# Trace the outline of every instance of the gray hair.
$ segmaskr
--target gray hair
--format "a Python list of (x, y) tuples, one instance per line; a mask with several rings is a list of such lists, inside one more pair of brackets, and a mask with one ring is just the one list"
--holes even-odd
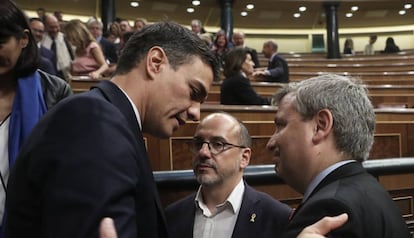
[(361, 162), (367, 159), (374, 141), (375, 119), (375, 115), (372, 104), (368, 97), (366, 88), (360, 80), (352, 78), (331, 74), (327, 74), (308, 79), (297, 83), (290, 84), (275, 94), (274, 101), (277, 105), (281, 101), (284, 96), (288, 94), (293, 94), (296, 98), (293, 105), (304, 120), (309, 120), (319, 111), (323, 109), (327, 109), (333, 114), (333, 133), (337, 149), (353, 159)]
[(103, 28), (103, 23), (100, 21), (94, 18), (90, 18), (87, 22), (86, 24), (88, 28), (92, 25), (95, 24), (97, 24), (100, 29), (102, 30)]

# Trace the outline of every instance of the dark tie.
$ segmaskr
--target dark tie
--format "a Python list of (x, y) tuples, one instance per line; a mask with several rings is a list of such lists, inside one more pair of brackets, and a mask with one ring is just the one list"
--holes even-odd
[(51, 49), (56, 56), (56, 45), (55, 38), (54, 37), (50, 38), (52, 39)]

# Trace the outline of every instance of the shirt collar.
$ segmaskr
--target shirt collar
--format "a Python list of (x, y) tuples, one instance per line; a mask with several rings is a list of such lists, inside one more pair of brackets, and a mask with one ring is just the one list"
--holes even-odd
[(142, 130), (142, 128), (140, 116), (139, 112), (136, 106), (125, 91), (122, 88), (118, 87), (124, 94), (126, 96), (130, 103), (133, 109), (137, 119), (141, 132)]
[(270, 61), (272, 61), (275, 56), (277, 55), (277, 52), (273, 53), (269, 60)]
[[(221, 204), (216, 205), (217, 210), (218, 210), (222, 207), (228, 204), (234, 214), (237, 214), (240, 209), (244, 192), (245, 191), (245, 187), (243, 179), (242, 178), (232, 191), (226, 200)], [(210, 212), (207, 206), (204, 202), (201, 193), (202, 185), (201, 185), (198, 190), (196, 194), (195, 201), (196, 206), (203, 211), (203, 214), (209, 216)]]
[(302, 203), (306, 201), (309, 197), (312, 192), (323, 179), (331, 173), (331, 172), (340, 167), (343, 165), (353, 162), (355, 162), (355, 160), (344, 160), (346, 161), (341, 161), (332, 165), (325, 169), (316, 176), (312, 181), (307, 188), (303, 198)]

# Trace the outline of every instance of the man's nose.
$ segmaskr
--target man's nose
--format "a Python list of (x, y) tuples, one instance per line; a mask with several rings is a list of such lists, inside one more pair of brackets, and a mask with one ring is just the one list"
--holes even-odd
[(199, 102), (195, 102), (188, 108), (187, 112), (187, 116), (189, 120), (195, 121), (199, 121), (200, 119), (200, 112), (201, 104)]

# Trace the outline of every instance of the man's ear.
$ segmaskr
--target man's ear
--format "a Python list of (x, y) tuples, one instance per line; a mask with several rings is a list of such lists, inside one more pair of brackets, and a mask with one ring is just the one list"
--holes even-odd
[(150, 78), (154, 79), (155, 75), (161, 72), (164, 64), (168, 63), (168, 60), (165, 52), (162, 48), (158, 46), (155, 46), (148, 50), (146, 61), (146, 66), (147, 72), (150, 77)]
[(242, 157), (240, 162), (240, 166), (243, 170), (244, 169), (249, 165), (251, 156), (251, 149), (249, 148), (242, 148), (243, 152), (242, 153)]
[(314, 120), (315, 122), (314, 127), (313, 142), (317, 144), (318, 143), (323, 140), (331, 133), (333, 125), (333, 116), (331, 112), (327, 109), (322, 109), (314, 116)]
[(29, 38), (30, 31), (27, 29), (26, 29), (23, 31), (23, 35), (19, 42), (20, 42), (20, 47), (22, 48), (24, 48), (28, 45), (29, 41), (30, 36)]

